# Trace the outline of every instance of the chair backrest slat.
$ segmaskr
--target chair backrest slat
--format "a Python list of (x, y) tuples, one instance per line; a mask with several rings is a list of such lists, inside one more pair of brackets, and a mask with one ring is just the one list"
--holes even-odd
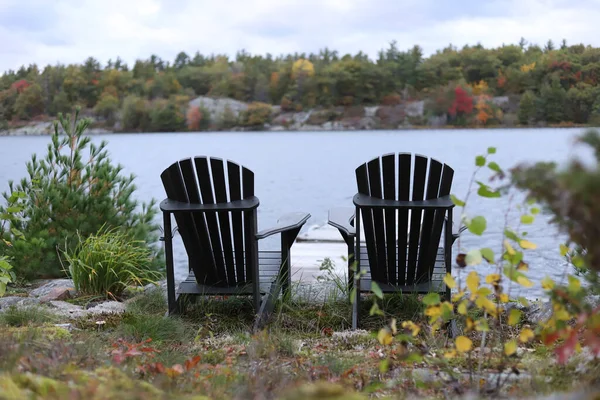
[[(372, 209), (375, 247), (377, 262), (380, 267), (378, 273), (380, 279), (387, 280), (386, 242), (383, 210), (379, 209)], [(370, 195), (374, 197), (382, 198), (382, 192), (380, 159), (374, 159), (367, 164), (369, 183)]]
[[(228, 285), (223, 254), (223, 250), (221, 240), (221, 234), (216, 215), (215, 213), (205, 213), (206, 220), (216, 266), (217, 276), (219, 281), (215, 284), (222, 285)], [(209, 166), (208, 158), (202, 157), (196, 157), (195, 162), (196, 170), (203, 204), (215, 204)]]
[[(253, 272), (251, 267), (252, 263), (247, 262), (251, 258), (256, 258), (257, 255), (253, 254), (252, 252), (255, 247), (253, 241), (256, 240), (252, 233), (254, 229), (252, 224), (257, 222), (252, 220), (254, 214), (255, 216), (256, 211), (244, 212), (244, 246), (246, 251), (245, 255), (246, 259), (245, 272), (246, 281), (249, 282), (259, 278), (253, 276)], [(254, 173), (245, 167), (242, 167), (242, 188), (243, 198), (254, 196)]]
[[(385, 233), (386, 239), (384, 242), (386, 249), (387, 273), (387, 279), (392, 285), (397, 283), (396, 274), (397, 267), (396, 258), (396, 210), (389, 209), (384, 211), (385, 227)], [(395, 158), (395, 154), (389, 154), (381, 157), (382, 164), (383, 186), (383, 196), (385, 199), (396, 200), (396, 187)]]
[[(240, 211), (231, 213), (231, 218), (235, 253), (236, 275), (238, 283), (242, 283), (246, 281), (245, 273), (244, 250), (243, 217), (243, 213)], [(228, 161), (227, 165), (230, 201), (241, 200), (242, 186), (240, 176), (241, 172), (238, 164)]]
[[(398, 223), (397, 227), (398, 233), (398, 264), (400, 267), (398, 270), (398, 285), (405, 285), (406, 281), (406, 271), (407, 253), (404, 248), (408, 240), (409, 210), (398, 210)], [(407, 153), (400, 153), (398, 156), (398, 200), (405, 201), (409, 201), (410, 199), (411, 176), (412, 160), (412, 155)]]
[[(431, 280), (444, 221), (445, 211), (426, 210), (371, 210), (363, 209), (361, 213), (369, 262), (371, 267), (371, 275), (374, 280), (395, 285), (413, 285)], [(387, 154), (359, 166), (356, 170), (358, 192), (378, 198), (406, 201), (415, 201), (435, 199), (450, 193), (453, 176), (453, 170), (447, 165), (421, 155), (413, 155), (406, 153), (399, 153), (396, 159), (396, 154)]]
[[(422, 210), (410, 210), (410, 230), (409, 237), (408, 260), (406, 285), (413, 285), (415, 281), (416, 266), (418, 257), (418, 249), (420, 237)], [(427, 165), (427, 158), (419, 155), (414, 156), (414, 171), (412, 189), (412, 201), (419, 201), (424, 199), (424, 194)]]
[[(221, 241), (223, 250), (227, 276), (228, 285), (235, 285), (236, 283), (233, 249), (229, 212), (218, 212), (218, 218), (221, 237)], [(224, 164), (223, 159), (211, 158), (210, 162), (212, 174), (215, 199), (216, 203), (224, 203), (228, 201), (226, 181), (225, 178)]]
[[(233, 286), (251, 282), (253, 277), (247, 273), (255, 262), (254, 247), (248, 246), (255, 241), (256, 230), (255, 220), (250, 227), (242, 212), (219, 211), (202, 213), (175, 213), (175, 218), (190, 261), (190, 268), (194, 270), (195, 277), (199, 283), (214, 286)], [(200, 204), (214, 204), (243, 199), (254, 195), (254, 174), (246, 168), (242, 168), (236, 163), (228, 161), (225, 166), (225, 161), (217, 158), (196, 157), (192, 159), (185, 159), (173, 164), (162, 173), (161, 177), (168, 198), (177, 201)]]

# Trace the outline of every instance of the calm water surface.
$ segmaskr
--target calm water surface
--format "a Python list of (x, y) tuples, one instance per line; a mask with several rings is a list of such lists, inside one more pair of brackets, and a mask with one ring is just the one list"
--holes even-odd
[[(509, 130), (371, 131), (343, 132), (265, 132), (129, 134), (94, 136), (93, 141), (109, 140), (108, 148), (112, 160), (123, 165), (125, 172), (136, 174), (137, 196), (140, 201), (165, 198), (159, 174), (174, 161), (196, 155), (206, 155), (233, 160), (255, 171), (256, 193), (261, 202), (259, 209), (259, 230), (275, 223), (279, 215), (291, 211), (305, 211), (313, 214), (306, 227), (326, 224), (327, 210), (335, 206), (352, 206), (351, 199), (356, 190), (354, 169), (360, 164), (382, 154), (393, 152), (411, 152), (430, 156), (450, 165), (455, 171), (452, 192), (463, 199), (474, 169), (474, 157), (493, 145), (498, 149), (494, 159), (505, 169), (524, 161), (555, 161), (560, 164), (575, 156), (589, 160), (590, 152), (574, 144), (574, 138), (582, 129), (515, 129)], [(7, 190), (9, 179), (17, 180), (26, 175), (25, 164), (33, 152), (42, 157), (49, 142), (49, 137), (0, 137), (0, 190)], [(543, 216), (528, 230), (530, 239), (540, 246), (528, 257), (531, 269), (530, 276), (538, 280), (546, 274), (560, 280), (566, 269), (557, 254), (558, 245), (561, 239)], [(476, 247), (491, 247), (500, 252), (501, 234), (508, 205), (507, 199), (484, 200), (472, 195), (467, 213), (471, 215), (484, 214), (488, 220), (488, 232), (481, 238), (466, 233), (460, 245), (465, 249)], [(179, 276), (185, 273), (185, 254), (182, 244), (177, 240), (175, 257), (178, 261)], [(277, 237), (260, 245), (266, 247), (277, 246)], [(518, 221), (517, 211), (508, 217), (515, 225)], [(477, 268), (483, 274), (487, 273), (486, 266)]]

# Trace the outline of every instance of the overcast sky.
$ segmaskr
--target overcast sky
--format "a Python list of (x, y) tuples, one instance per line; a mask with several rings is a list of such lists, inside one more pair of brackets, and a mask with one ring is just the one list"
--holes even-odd
[(581, 43), (600, 46), (600, 0), (0, 0), (0, 70), (15, 69), (24, 64), (79, 63), (91, 55), (104, 63), (119, 56), (130, 64), (137, 58), (147, 58), (153, 53), (171, 61), (181, 49), (191, 55), (197, 50), (205, 54), (222, 53), (234, 55), (237, 50), (244, 49), (251, 53), (315, 52), (327, 46), (342, 53), (364, 51), (373, 57), (394, 39), (402, 50), (418, 43), (429, 54), (451, 43), (459, 47), (480, 42), (486, 46), (498, 46), (504, 43), (517, 43), (521, 37), (542, 46), (549, 38), (558, 44), (565, 37), (570, 44)]

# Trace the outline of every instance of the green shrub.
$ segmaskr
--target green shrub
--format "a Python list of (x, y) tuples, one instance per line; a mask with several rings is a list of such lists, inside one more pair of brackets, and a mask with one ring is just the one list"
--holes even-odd
[(150, 111), (150, 130), (156, 132), (176, 132), (185, 130), (185, 124), (186, 120), (184, 115), (179, 108), (175, 101), (171, 100), (160, 99), (153, 102)]
[(8, 258), (4, 256), (0, 256), (0, 297), (4, 296), (6, 289), (8, 283), (14, 282), (16, 278), (14, 272), (12, 271), (13, 267), (9, 262)]
[(152, 258), (152, 251), (140, 240), (132, 240), (127, 233), (114, 229), (108, 230), (101, 229), (97, 234), (90, 235), (86, 238), (80, 238), (80, 243), (73, 251), (67, 250), (63, 252), (68, 268), (68, 272), (74, 283), (76, 289), (83, 295), (100, 295), (110, 297), (120, 297), (127, 286), (142, 286), (149, 283), (153, 283), (161, 277), (160, 273), (151, 269)]
[(78, 236), (85, 238), (98, 232), (101, 227), (111, 228), (116, 227), (125, 232), (131, 240), (144, 240), (152, 251), (154, 265), (158, 265), (160, 253), (152, 246), (157, 240), (157, 225), (152, 221), (156, 214), (154, 200), (140, 206), (132, 197), (135, 189), (133, 176), (122, 176), (122, 166), (112, 164), (105, 149), (107, 143), (103, 141), (100, 145), (90, 144), (90, 138), (83, 135), (89, 125), (89, 120), (78, 120), (79, 109), (73, 119), (59, 115), (60, 122), (56, 122), (46, 156), (40, 160), (35, 153), (27, 164), (28, 176), (16, 184), (9, 182), (10, 194), (3, 194), (7, 202), (16, 191), (25, 193), (19, 218), (11, 221), (4, 239), (10, 241), (12, 245), (4, 250), (4, 255), (11, 258), (17, 276), (26, 279), (65, 276), (58, 259), (57, 247), (65, 245), (71, 249), (77, 242)]
[(26, 196), (25, 193), (15, 191), (8, 197), (6, 207), (0, 206), (0, 298), (5, 294), (7, 284), (15, 282), (16, 278), (10, 258), (4, 255), (7, 249), (13, 245), (9, 240), (11, 235), (21, 238), (23, 237), (22, 233), (14, 228), (9, 232), (11, 223), (18, 221), (19, 217), (23, 210), (23, 200)]
[(124, 130), (142, 131), (147, 129), (150, 124), (150, 118), (147, 103), (144, 99), (134, 95), (130, 95), (124, 99), (122, 107), (122, 125)]
[(106, 92), (101, 95), (99, 100), (94, 109), (95, 113), (105, 119), (107, 125), (114, 125), (115, 120), (119, 107), (119, 101), (117, 97), (109, 93)]
[(248, 127), (256, 129), (262, 129), (266, 123), (270, 122), (271, 118), (271, 106), (264, 103), (254, 102), (249, 105), (247, 110), (246, 110), (241, 113), (241, 119), (242, 125)]
[(535, 95), (530, 91), (526, 91), (521, 98), (518, 113), (518, 117), (520, 124), (525, 125), (529, 124), (530, 125), (534, 123), (536, 118), (537, 113), (536, 104), (538, 100)]

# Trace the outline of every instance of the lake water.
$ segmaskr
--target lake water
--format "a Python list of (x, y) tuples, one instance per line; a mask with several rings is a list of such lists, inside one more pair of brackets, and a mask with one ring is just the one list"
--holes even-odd
[[(112, 160), (123, 165), (125, 172), (136, 174), (137, 200), (148, 201), (151, 197), (161, 201), (165, 196), (159, 174), (174, 161), (196, 155), (206, 155), (233, 160), (255, 171), (256, 194), (261, 202), (258, 212), (260, 230), (275, 223), (279, 215), (293, 211), (305, 211), (313, 214), (302, 233), (302, 238), (332, 235), (326, 225), (328, 208), (339, 206), (352, 206), (351, 200), (356, 190), (354, 170), (358, 165), (382, 154), (394, 152), (412, 152), (435, 158), (450, 165), (455, 171), (452, 193), (464, 199), (474, 168), (474, 157), (485, 152), (490, 145), (498, 148), (494, 158), (505, 170), (520, 162), (555, 161), (560, 164), (576, 156), (588, 160), (591, 154), (587, 149), (574, 145), (574, 139), (581, 129), (497, 129), (491, 130), (439, 130), (320, 132), (263, 132), (128, 134), (93, 136), (92, 141), (109, 140), (108, 148)], [(539, 245), (527, 258), (531, 269), (529, 276), (538, 282), (546, 274), (559, 280), (567, 270), (557, 253), (561, 239), (545, 217), (541, 217), (528, 231), (530, 240)], [(9, 179), (17, 180), (26, 175), (25, 164), (33, 153), (44, 156), (49, 137), (0, 137), (0, 190), (7, 190)], [(484, 200), (472, 195), (467, 213), (471, 215), (484, 214), (488, 220), (488, 230), (482, 238), (466, 233), (461, 240), (462, 250), (477, 247), (492, 247), (496, 252), (501, 250), (501, 238), (508, 202), (504, 199)], [(345, 269), (341, 257), (346, 251), (342, 243), (297, 242), (292, 250), (295, 276), (310, 280), (317, 274), (320, 261), (325, 257), (332, 258), (341, 272)], [(178, 278), (185, 276), (187, 267), (183, 245), (177, 239), (175, 251)], [(260, 244), (262, 248), (278, 246), (278, 238), (273, 238)], [(489, 272), (489, 267), (479, 266), (476, 270), (482, 274)], [(518, 223), (518, 213), (512, 212), (511, 222)], [(536, 295), (542, 294), (536, 281)], [(486, 180), (485, 173), (479, 177)], [(454, 254), (459, 250), (455, 245)]]

